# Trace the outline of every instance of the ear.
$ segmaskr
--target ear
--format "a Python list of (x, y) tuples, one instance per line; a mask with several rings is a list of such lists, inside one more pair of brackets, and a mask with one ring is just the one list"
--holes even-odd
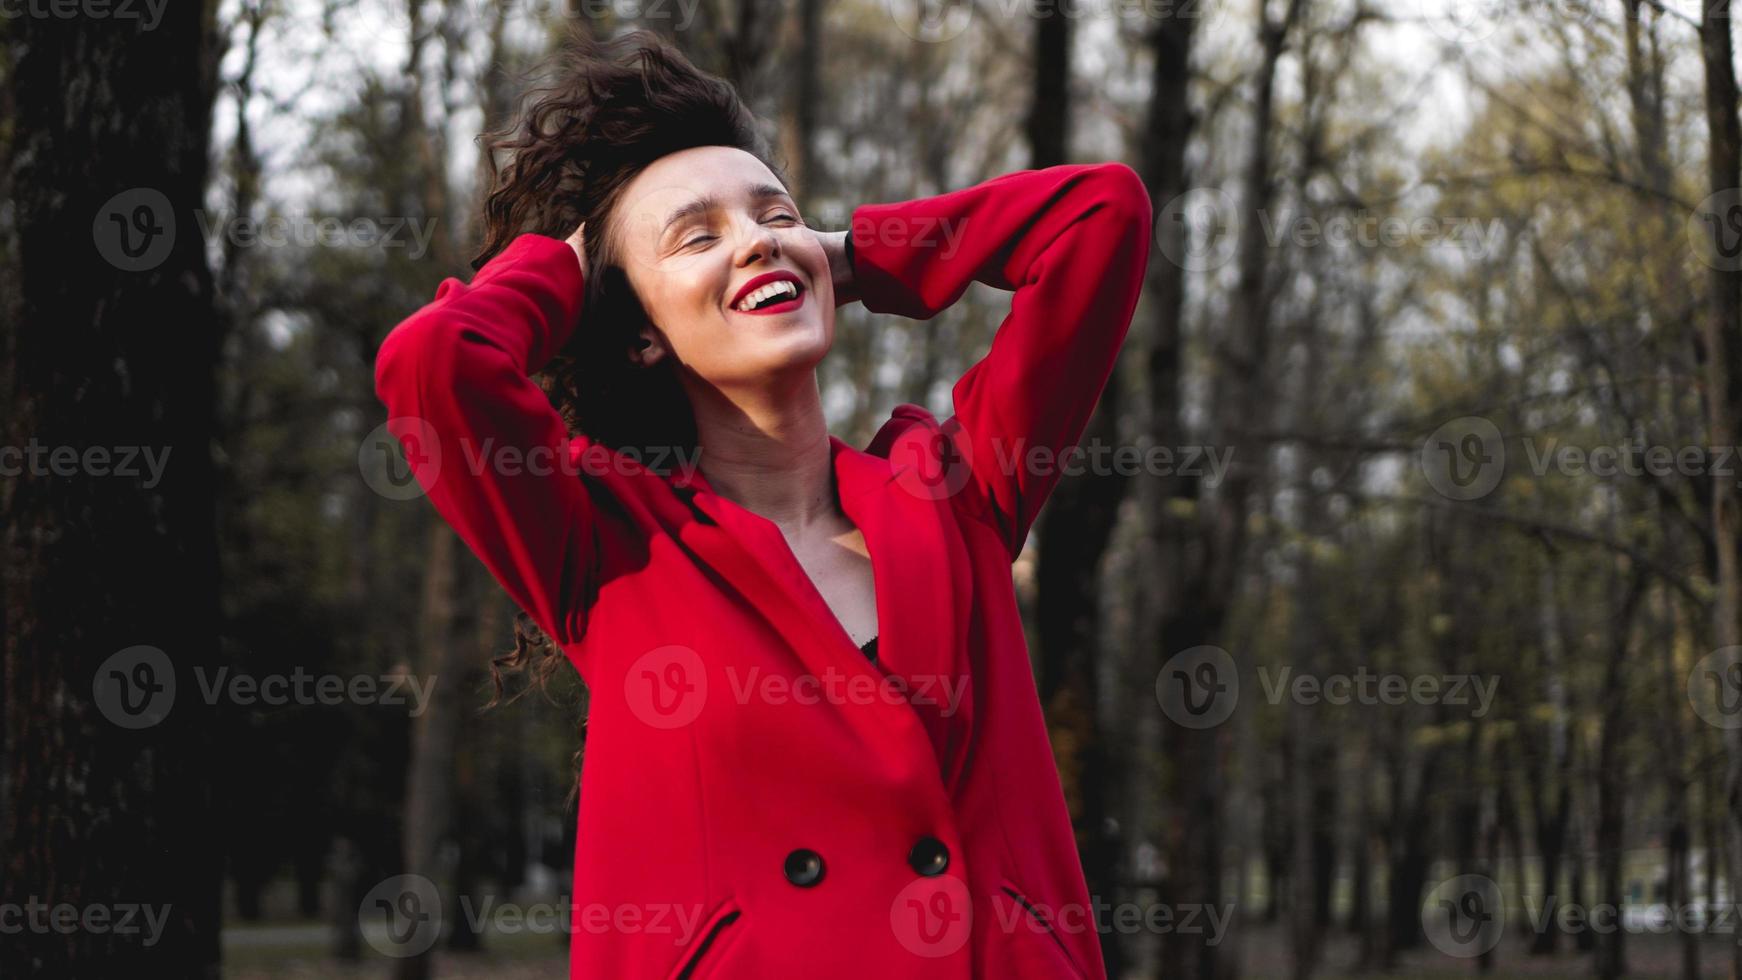
[(660, 362), (666, 355), (669, 349), (664, 337), (658, 328), (649, 323), (641, 328), (634, 343), (629, 348), (628, 355), (631, 362), (642, 368), (650, 367)]

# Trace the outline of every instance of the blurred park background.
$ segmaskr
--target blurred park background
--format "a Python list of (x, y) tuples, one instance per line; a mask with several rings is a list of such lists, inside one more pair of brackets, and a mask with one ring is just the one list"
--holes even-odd
[[(6, 0), (0, 7), (0, 432), (0, 526), (5, 536), (0, 801), (0, 977), (561, 977), (585, 692), (565, 666), (556, 692), (490, 708), (490, 659), (511, 649), (515, 609), (407, 481), (371, 385), (379, 340), (476, 254), (481, 130), (509, 120), (527, 75), (566, 33), (653, 29), (739, 88), (774, 136), (808, 224), (839, 231), (856, 204), (935, 194), (1018, 168), (1120, 159), (1143, 175), (1157, 212), (1150, 277), (1117, 373), (1085, 438), (1085, 471), (1064, 480), (1014, 569), (1038, 681), (1113, 977), (1738, 977), (1742, 943), (1734, 904), (1742, 861), (1742, 637), (1738, 637), (1737, 425), (1742, 423), (1742, 146), (1727, 0), (1295, 0)], [(844, 310), (822, 377), (834, 432), (858, 446), (901, 401), (950, 415), (949, 385), (986, 348), (1009, 294), (981, 288), (929, 323)], [(441, 930), (410, 949), (369, 914), (371, 895), (405, 873), (437, 885)], [(129, 904), (152, 929), (118, 927)]]

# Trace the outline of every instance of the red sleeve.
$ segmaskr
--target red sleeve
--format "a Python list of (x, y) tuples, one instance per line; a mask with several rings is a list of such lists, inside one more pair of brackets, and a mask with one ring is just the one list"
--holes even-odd
[(579, 475), (567, 462), (568, 431), (543, 391), (527, 376), (547, 364), (576, 328), (581, 310), (584, 282), (577, 257), (568, 243), (543, 235), (525, 234), (480, 269), (469, 285), (451, 277), (442, 282), (433, 300), (395, 327), (382, 343), (375, 364), (376, 393), (388, 409), (390, 429), (406, 448), (409, 465), (434, 506), (516, 602), (559, 644), (577, 641), (584, 627), (584, 597), (594, 575), (591, 502)]
[[(1121, 163), (1063, 165), (1015, 172), (938, 196), (897, 203), (861, 205), (852, 211), (851, 256), (862, 302), (870, 310), (927, 320), (956, 301), (974, 281), (1014, 292), (1009, 313), (998, 328), (988, 352), (953, 387), (955, 418), (943, 426), (957, 441), (967, 474), (960, 486), (998, 527), (1014, 559), (1082, 432), (1111, 371), (1133, 315), (1146, 271), (1152, 218), (1149, 195), (1135, 171)], [(1040, 465), (1030, 465), (1030, 451), (1041, 450)]]

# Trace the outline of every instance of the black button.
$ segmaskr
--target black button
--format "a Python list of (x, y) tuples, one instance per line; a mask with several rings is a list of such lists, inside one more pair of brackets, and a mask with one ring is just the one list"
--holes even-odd
[(942, 842), (931, 836), (924, 836), (914, 845), (908, 857), (908, 861), (913, 870), (923, 876), (934, 876), (942, 874), (949, 865), (949, 851)]
[(801, 887), (812, 887), (823, 878), (824, 868), (821, 856), (815, 851), (805, 848), (801, 848), (790, 852), (785, 861), (785, 875), (790, 882)]

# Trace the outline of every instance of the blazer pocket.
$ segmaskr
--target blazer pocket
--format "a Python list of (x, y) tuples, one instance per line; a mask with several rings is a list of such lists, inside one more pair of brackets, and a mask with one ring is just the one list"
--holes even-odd
[(719, 951), (734, 930), (740, 927), (742, 912), (734, 900), (729, 899), (720, 906), (698, 931), (698, 936), (673, 970), (668, 976), (668, 980), (691, 980), (701, 975), (697, 972), (705, 966), (717, 965)]
[(1019, 905), (1030, 922), (1038, 926), (1045, 933), (1044, 938), (1035, 934), (1034, 928), (1023, 926), (1016, 929), (1017, 933), (1027, 933), (1032, 940), (1047, 943), (1070, 972), (1070, 976), (1078, 980), (1087, 980), (1087, 974), (1077, 963), (1074, 957), (1057, 934), (1052, 923), (1047, 916), (1032, 904), (1023, 892), (1006, 879), (1001, 885), (1002, 892)]

